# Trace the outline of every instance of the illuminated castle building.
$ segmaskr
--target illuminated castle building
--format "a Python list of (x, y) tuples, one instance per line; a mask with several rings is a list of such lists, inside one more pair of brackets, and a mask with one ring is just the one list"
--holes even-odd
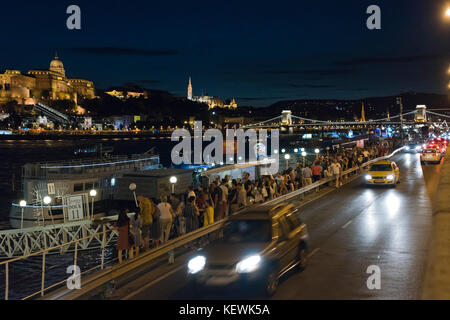
[(0, 103), (16, 100), (20, 104), (34, 104), (40, 99), (63, 100), (73, 100), (76, 104), (79, 97), (90, 98), (95, 98), (95, 91), (93, 82), (82, 79), (67, 79), (63, 63), (57, 56), (51, 61), (49, 70), (31, 70), (25, 75), (18, 70), (6, 70), (2, 75), (0, 72)]
[(193, 96), (193, 92), (191, 80), (191, 77), (189, 77), (189, 81), (187, 91), (187, 99), (189, 100), (207, 104), (210, 110), (211, 109), (218, 107), (219, 108), (237, 109), (237, 104), (234, 98), (233, 98), (229, 104), (225, 104), (224, 101), (217, 97), (209, 96), (205, 95), (199, 96)]

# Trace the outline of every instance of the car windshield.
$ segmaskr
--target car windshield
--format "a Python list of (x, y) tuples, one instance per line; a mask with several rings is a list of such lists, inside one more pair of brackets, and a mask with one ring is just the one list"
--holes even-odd
[(266, 220), (232, 220), (226, 223), (224, 228), (223, 235), (223, 241), (230, 243), (255, 242), (266, 242), (271, 240), (271, 227), (270, 220), (264, 219)]
[(376, 164), (372, 165), (369, 171), (392, 171), (391, 165), (387, 164)]

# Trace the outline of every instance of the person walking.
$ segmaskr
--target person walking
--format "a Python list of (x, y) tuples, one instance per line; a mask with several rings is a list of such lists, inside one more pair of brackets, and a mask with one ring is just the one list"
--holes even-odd
[(195, 198), (193, 197), (189, 197), (185, 207), (184, 206), (182, 214), (185, 218), (186, 224), (186, 233), (188, 233), (198, 229), (198, 219), (199, 213), (198, 209), (195, 204)]
[(143, 244), (141, 231), (142, 227), (142, 220), (141, 216), (139, 212), (136, 212), (131, 220), (132, 229), (132, 233), (134, 240), (134, 246), (135, 256), (137, 257), (139, 254), (140, 248)]
[(206, 226), (210, 225), (214, 223), (214, 208), (211, 200), (207, 194), (205, 194), (205, 210), (203, 218), (204, 218), (203, 225)]
[(138, 197), (140, 213), (142, 217), (142, 225), (141, 232), (143, 239), (144, 245), (144, 249), (147, 250), (149, 249), (150, 229), (153, 222), (153, 215), (155, 210), (154, 206), (150, 200), (142, 195), (139, 195)]
[(333, 162), (330, 167), (331, 171), (336, 182), (336, 188), (339, 188), (341, 184), (340, 179), (341, 166), (340, 165), (337, 160), (338, 159), (334, 159)]
[(161, 226), (160, 232), (161, 234), (160, 238), (160, 242), (163, 243), (167, 242), (169, 239), (170, 231), (172, 227), (173, 221), (173, 211), (171, 206), (167, 201), (167, 196), (163, 196), (162, 199), (161, 203), (159, 203), (157, 207), (159, 210), (161, 214), (160, 221), (160, 228)]
[(312, 176), (313, 174), (311, 168), (309, 166), (305, 166), (307, 167), (303, 168), (302, 172), (305, 182), (305, 186), (312, 184)]
[(232, 187), (229, 194), (229, 207), (230, 213), (233, 213), (237, 211), (238, 207), (238, 191), (237, 182), (234, 178), (232, 181)]
[[(318, 162), (317, 160), (312, 168), (313, 180), (313, 182), (319, 181), (321, 178), (322, 172), (322, 168), (319, 164), (319, 160)], [(319, 187), (317, 187), (316, 190), (316, 192), (319, 192)]]
[(223, 216), (219, 218), (222, 219), (227, 216), (228, 216), (228, 197), (229, 191), (226, 179), (222, 179), (222, 184), (220, 185), (221, 193), (221, 201), (220, 205), (222, 206), (222, 211), (221, 209), (222, 215)]
[(239, 183), (237, 187), (238, 187), (237, 200), (238, 208), (247, 206), (247, 193), (245, 189), (244, 188), (242, 183)]
[(153, 215), (152, 220), (153, 218), (153, 223), (152, 223), (150, 231), (150, 237), (156, 249), (159, 245), (161, 236), (161, 212), (156, 204), (156, 199), (151, 199), (151, 202), (154, 208)]
[(122, 263), (122, 252), (130, 249), (130, 259), (133, 255), (132, 248), (129, 237), (130, 220), (127, 214), (129, 209), (125, 209), (120, 211), (118, 218), (114, 228), (118, 230), (118, 238), (117, 243), (118, 255), (119, 263)]

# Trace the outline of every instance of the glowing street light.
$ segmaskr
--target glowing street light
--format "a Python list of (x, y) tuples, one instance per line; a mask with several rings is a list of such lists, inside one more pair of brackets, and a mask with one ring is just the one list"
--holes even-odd
[(285, 154), (284, 157), (286, 161), (286, 170), (288, 168), (290, 156), (289, 154)]
[(449, 8), (447, 8), (446, 12), (445, 10), (445, 15), (448, 17), (450, 17), (450, 6)]
[(314, 150), (316, 154), (317, 154), (321, 151), (317, 148)]
[[(50, 204), (52, 200), (50, 196), (45, 196), (43, 199), (43, 203), (47, 205), (48, 207), (50, 216), (52, 220), (52, 224), (54, 225), (54, 221), (53, 218)], [(45, 224), (45, 217), (43, 211), (42, 213), (44, 221)]]
[(19, 203), (19, 205), (21, 209), (21, 230), (23, 227), (23, 222), (24, 208), (25, 208), (27, 204), (25, 200), (21, 200)]
[(175, 185), (177, 181), (177, 178), (175, 176), (171, 176), (173, 177), (170, 177), (169, 181), (172, 185), (172, 194), (176, 193), (174, 191), (174, 189)]
[(91, 213), (91, 217), (93, 220), (94, 212), (94, 200), (97, 194), (97, 191), (95, 189), (91, 189), (89, 193), (92, 199)]
[(136, 191), (136, 185), (135, 183), (131, 183), (129, 186), (129, 190), (133, 192), (134, 199), (135, 201), (136, 207), (138, 207), (138, 203), (137, 201), (136, 194), (135, 189)]
[(283, 154), (284, 153), (285, 153), (286, 150), (284, 148), (281, 150)]
[(49, 205), (51, 202), (51, 197), (49, 196), (45, 196), (43, 199), (43, 203), (47, 205)]

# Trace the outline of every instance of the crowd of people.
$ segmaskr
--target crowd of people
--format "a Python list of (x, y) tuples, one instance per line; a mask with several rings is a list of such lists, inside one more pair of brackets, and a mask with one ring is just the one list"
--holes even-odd
[[(242, 178), (232, 179), (228, 176), (216, 177), (206, 188), (201, 186), (196, 187), (190, 186), (184, 195), (177, 195), (163, 196), (160, 200), (147, 198), (143, 195), (137, 196), (138, 206), (135, 214), (129, 219), (127, 210), (121, 210), (115, 227), (120, 231), (117, 246), (119, 254), (119, 262), (122, 262), (122, 251), (129, 250), (129, 258), (133, 258), (134, 254), (138, 255), (141, 249), (147, 250), (151, 247), (157, 247), (171, 239), (209, 225), (251, 204), (266, 202), (325, 178), (331, 178), (329, 184), (338, 188), (342, 185), (345, 178), (344, 171), (356, 167), (360, 170), (362, 164), (372, 159), (386, 155), (391, 152), (393, 145), (393, 140), (385, 140), (381, 142), (366, 143), (364, 148), (339, 148), (330, 152), (326, 155), (319, 155), (310, 163), (297, 162), (295, 168), (289, 167), (273, 176), (269, 175), (260, 177), (252, 180), (249, 173), (244, 173)], [(319, 191), (318, 186), (315, 191)]]

